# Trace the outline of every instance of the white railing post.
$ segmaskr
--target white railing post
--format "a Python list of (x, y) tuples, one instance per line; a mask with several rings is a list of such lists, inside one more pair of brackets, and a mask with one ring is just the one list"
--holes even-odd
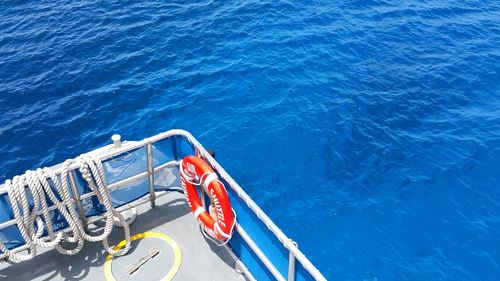
[[(295, 266), (296, 260), (295, 256), (292, 251), (289, 251), (289, 255), (288, 274), (288, 281), (295, 281), (296, 277), (296, 273)], [(291, 243), (295, 245), (295, 247), (297, 247), (297, 243), (293, 241), (288, 242)]]
[(151, 207), (155, 207), (155, 201), (156, 195), (155, 197), (154, 182), (154, 170), (153, 163), (152, 146), (151, 142), (148, 142), (146, 146), (147, 160), (148, 177), (149, 185), (149, 194)]

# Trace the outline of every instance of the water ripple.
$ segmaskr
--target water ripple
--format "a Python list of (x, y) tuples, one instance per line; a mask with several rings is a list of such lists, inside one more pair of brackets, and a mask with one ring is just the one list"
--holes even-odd
[(499, 280), (500, 192), (496, 187), (499, 183), (500, 111), (500, 5), (494, 1), (408, 1), (399, 3), (380, 0), (300, 3), (295, 1), (196, 1), (192, 2), (130, 1), (55, 1), (4, 2), (0, 11), (0, 155), (2, 180), (31, 168), (54, 164), (84, 151), (109, 143), (109, 135), (120, 132), (126, 139), (139, 139), (177, 126), (191, 131), (207, 146), (216, 148), (219, 161), (298, 244), (327, 277), (338, 280)]

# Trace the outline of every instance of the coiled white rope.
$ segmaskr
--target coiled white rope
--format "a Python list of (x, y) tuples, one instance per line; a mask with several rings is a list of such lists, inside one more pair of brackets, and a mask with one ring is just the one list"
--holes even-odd
[[(125, 209), (130, 210), (130, 214), (126, 220), (126, 224), (124, 225), (128, 226), (132, 225), (134, 223), (138, 216), (138, 212), (136, 208), (131, 206), (130, 204), (127, 204), (128, 208)], [(121, 220), (119, 218), (115, 217), (114, 222), (114, 226), (118, 227), (123, 228), (123, 224)], [(125, 214), (125, 212), (126, 211), (122, 212), (122, 217), (124, 212)]]
[[(26, 246), (28, 246), (28, 254), (15, 253), (7, 248), (0, 239), (0, 249), (11, 261), (23, 261), (33, 258), (36, 254), (36, 247), (54, 248), (63, 255), (72, 255), (78, 253), (82, 248), (85, 240), (92, 242), (102, 241), (107, 252), (116, 256), (125, 255), (129, 250), (131, 245), (129, 224), (134, 221), (137, 213), (133, 211), (133, 220), (127, 222), (120, 213), (113, 208), (105, 177), (103, 166), (98, 158), (89, 154), (82, 154), (75, 160), (68, 160), (64, 162), (60, 180), (50, 168), (38, 169), (34, 171), (27, 171), (24, 175), (18, 176), (5, 182), (15, 221)], [(68, 183), (68, 175), (72, 171), (69, 166), (75, 162), (79, 164), (79, 170), (89, 186), (105, 209), (105, 225), (100, 235), (93, 235), (86, 233), (83, 224), (74, 207), (74, 202), (70, 195)], [(124, 229), (126, 244), (121, 250), (115, 251), (109, 246), (108, 239), (115, 223)], [(47, 197), (70, 226), (68, 232), (59, 231), (55, 232), (52, 223)], [(66, 249), (60, 244), (64, 241), (77, 244), (73, 249)], [(32, 196), (33, 206), (30, 211), (28, 195)], [(55, 188), (56, 194), (49, 183), (49, 178)], [(43, 216), (37, 216), (40, 210)], [(47, 237), (41, 238), (46, 233)]]

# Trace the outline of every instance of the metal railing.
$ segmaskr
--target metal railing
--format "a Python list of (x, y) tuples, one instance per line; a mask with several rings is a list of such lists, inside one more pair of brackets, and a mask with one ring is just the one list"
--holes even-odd
[[(235, 181), (215, 160), (195, 138), (188, 132), (184, 130), (175, 129), (170, 130), (140, 141), (126, 142), (121, 143), (119, 136), (113, 136), (114, 145), (109, 145), (99, 149), (89, 152), (95, 155), (102, 161), (139, 148), (146, 148), (147, 166), (147, 171), (138, 174), (114, 183), (108, 185), (109, 188), (115, 188), (123, 186), (133, 181), (148, 177), (149, 193), (148, 199), (144, 197), (116, 209), (119, 211), (124, 211), (141, 205), (149, 202), (154, 208), (156, 199), (168, 193), (165, 191), (154, 191), (154, 174), (161, 170), (173, 165), (178, 165), (179, 161), (173, 161), (162, 164), (156, 167), (153, 166), (153, 159), (152, 144), (165, 139), (176, 136), (184, 137), (212, 166), (229, 185), (231, 188), (246, 204), (276, 237), (289, 252), (288, 271), (287, 278), (285, 278), (245, 230), (243, 226), (237, 224), (237, 230), (242, 238), (276, 279), (282, 281), (294, 281), (296, 273), (295, 264), (297, 260), (311, 276), (317, 280), (327, 280), (298, 248), (297, 244), (283, 233), (281, 229), (276, 225), (244, 191)], [(76, 205), (80, 216), (83, 222), (89, 224), (100, 220), (104, 216), (96, 216), (89, 218), (85, 218), (81, 201), (95, 195), (92, 191), (79, 196), (73, 173), (69, 173), (69, 182), (74, 194), (73, 201)], [(8, 227), (16, 224), (15, 220), (11, 220), (0, 223), (0, 229)], [(27, 246), (21, 246), (12, 250), (14, 253), (26, 250)], [(60, 175), (63, 167), (57, 166), (53, 168), (56, 174)], [(6, 193), (5, 183), (0, 186), (0, 195)], [(79, 169), (78, 165), (75, 163), (70, 166), (71, 170)], [(0, 254), (0, 260), (5, 258), (5, 254)], [(49, 210), (55, 210), (56, 206), (51, 206)]]

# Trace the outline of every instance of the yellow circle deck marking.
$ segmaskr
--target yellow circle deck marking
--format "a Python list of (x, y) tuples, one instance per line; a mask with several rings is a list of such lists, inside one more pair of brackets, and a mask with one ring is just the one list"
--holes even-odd
[[(172, 267), (165, 277), (162, 278), (161, 281), (171, 281), (179, 269), (181, 264), (182, 256), (181, 250), (177, 243), (170, 237), (162, 233), (154, 232), (145, 232), (143, 233), (137, 234), (131, 237), (131, 241), (133, 241), (145, 238), (155, 238), (163, 240), (171, 246), (174, 252), (174, 262)], [(113, 255), (109, 254), (106, 258), (104, 266), (105, 279), (108, 281), (116, 281), (112, 273), (111, 264), (112, 266)], [(114, 247), (113, 250), (118, 251), (126, 245), (126, 241), (124, 239)]]

